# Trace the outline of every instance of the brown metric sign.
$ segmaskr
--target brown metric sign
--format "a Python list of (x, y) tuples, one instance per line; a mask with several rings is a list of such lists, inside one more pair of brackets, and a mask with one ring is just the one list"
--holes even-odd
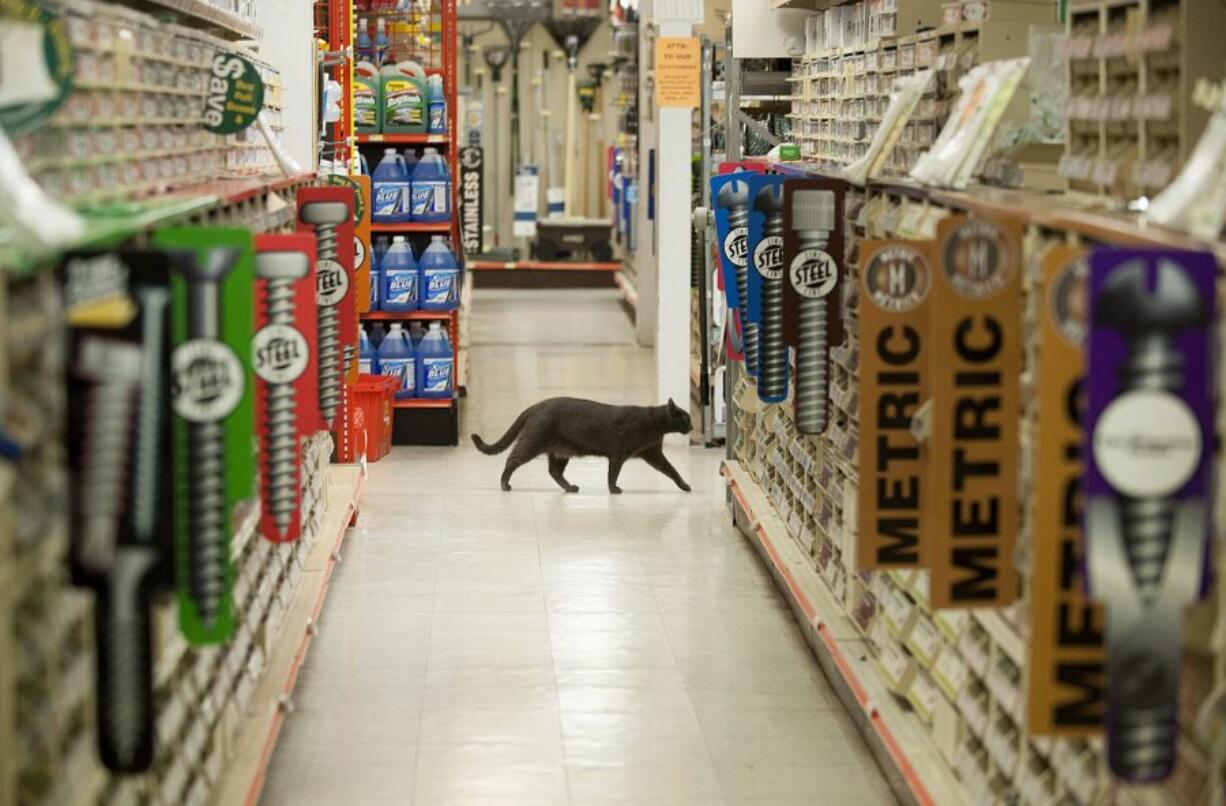
[(1002, 607), (1014, 601), (1019, 591), (1014, 555), (1019, 520), (1017, 487), (1022, 343), (1021, 337), (1020, 226), (959, 215), (943, 219), (938, 228), (939, 259), (930, 314), (932, 346), (930, 356), (933, 408), (928, 495), (931, 530), (926, 564), (931, 570), (931, 603), (934, 608)]
[(911, 428), (912, 418), (928, 396), (928, 302), (933, 280), (928, 243), (903, 241), (861, 241), (861, 271), (859, 410), (860, 431), (857, 566), (860, 570), (921, 567), (924, 530), (924, 450)]

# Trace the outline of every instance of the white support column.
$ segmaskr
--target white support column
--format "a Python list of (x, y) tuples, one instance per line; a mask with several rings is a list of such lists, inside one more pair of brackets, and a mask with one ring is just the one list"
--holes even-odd
[[(657, 399), (661, 403), (671, 398), (683, 409), (688, 409), (690, 402), (690, 317), (691, 201), (692, 108), (666, 107), (657, 109), (657, 126), (655, 131), (657, 184), (656, 207), (657, 222), (656, 323)], [(684, 0), (656, 0), (655, 9), (660, 38), (692, 36), (693, 24), (702, 22), (702, 5), (697, 3), (697, 17), (687, 17), (695, 5)]]
[(314, 89), (315, 62), (316, 56), (313, 33), (313, 5), (299, 0), (266, 0), (260, 4), (260, 23), (266, 33), (258, 48), (260, 57), (279, 70), (282, 78), (282, 120), (284, 127), (281, 138), (289, 154), (306, 170), (314, 170), (316, 166), (315, 141), (316, 101)]
[[(637, 191), (638, 197), (633, 225), (637, 244), (634, 255), (635, 275), (638, 297), (635, 322), (637, 344), (646, 347), (653, 346), (656, 338), (657, 304), (657, 246), (656, 241), (657, 221), (648, 218), (648, 205), (650, 196), (654, 191), (650, 166), (651, 153), (656, 150), (658, 125), (653, 91), (646, 81), (640, 81), (638, 91), (639, 118)], [(654, 0), (640, 0), (639, 7), (642, 21), (638, 42), (640, 75), (644, 77), (650, 66), (654, 64), (654, 44), (656, 33), (649, 24), (654, 8)]]

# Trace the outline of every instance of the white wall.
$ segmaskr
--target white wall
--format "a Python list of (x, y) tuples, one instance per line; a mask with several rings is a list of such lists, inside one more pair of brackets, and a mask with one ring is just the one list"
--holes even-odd
[(289, 154), (306, 170), (313, 170), (317, 161), (314, 151), (315, 79), (315, 59), (312, 3), (307, 0), (260, 0), (261, 15), (260, 22), (264, 30), (264, 38), (258, 48), (259, 56), (280, 70), (283, 84), (282, 139)]

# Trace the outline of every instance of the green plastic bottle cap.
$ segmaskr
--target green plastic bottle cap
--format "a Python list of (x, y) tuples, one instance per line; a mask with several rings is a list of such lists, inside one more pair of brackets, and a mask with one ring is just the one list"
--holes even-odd
[(779, 157), (781, 161), (796, 161), (800, 159), (800, 151), (797, 145), (791, 144), (782, 144), (779, 150)]

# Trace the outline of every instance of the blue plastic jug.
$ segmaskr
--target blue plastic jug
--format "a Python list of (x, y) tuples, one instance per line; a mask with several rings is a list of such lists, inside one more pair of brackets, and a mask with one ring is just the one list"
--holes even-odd
[(400, 312), (417, 310), (419, 306), (420, 286), (418, 264), (414, 259), (412, 249), (403, 236), (395, 236), (392, 245), (382, 259), (380, 270), (383, 283), (380, 304), (385, 311)]
[(380, 310), (380, 302), (382, 294), (382, 278), (380, 268), (381, 256), (377, 249), (372, 249), (370, 260), (370, 311), (376, 311)]
[(408, 331), (410, 342), (414, 349), (418, 347), (425, 334), (425, 328), (423, 322), (415, 320), (410, 322)]
[(377, 351), (386, 336), (386, 330), (382, 322), (377, 321), (371, 323), (368, 334), (373, 348)]
[(441, 235), (435, 235), (420, 257), (420, 306), (423, 310), (438, 311), (447, 311), (458, 307), (460, 294), (460, 267), (454, 255)]
[(451, 181), (447, 164), (435, 148), (427, 147), (412, 172), (411, 209), (411, 220), (419, 222), (446, 222), (450, 220), (451, 212)]
[(442, 328), (439, 321), (429, 323), (429, 328), (417, 349), (417, 396), (424, 398), (453, 398), (454, 356), (447, 333)]
[(394, 149), (388, 148), (384, 153), (372, 176), (374, 202), (372, 206), (372, 221), (384, 223), (406, 222), (410, 220), (409, 204), (411, 183), (408, 170), (403, 158)]
[(365, 328), (360, 328), (359, 361), (359, 372), (362, 374), (379, 374), (379, 364), (376, 350)]
[(395, 394), (396, 398), (411, 398), (415, 395), (417, 376), (416, 355), (400, 323), (392, 323), (390, 330), (384, 339), (378, 350), (379, 374), (397, 378), (400, 384)]
[(432, 134), (445, 134), (447, 130), (447, 109), (442, 76), (436, 74), (429, 77), (428, 106), (428, 132)]

